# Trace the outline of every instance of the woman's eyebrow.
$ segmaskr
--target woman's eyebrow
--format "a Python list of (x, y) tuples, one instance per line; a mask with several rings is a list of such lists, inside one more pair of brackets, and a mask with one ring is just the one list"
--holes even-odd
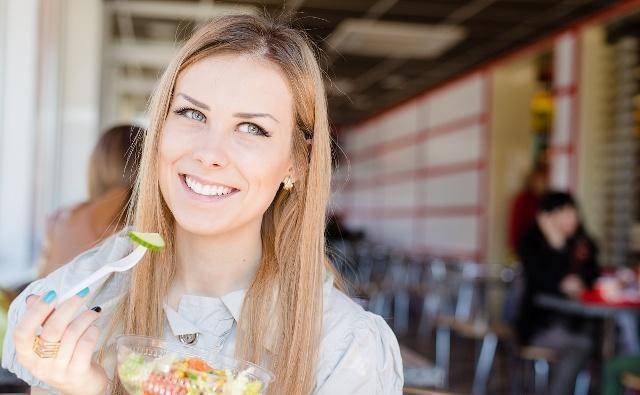
[(243, 112), (241, 113), (235, 113), (234, 116), (242, 118), (247, 118), (264, 117), (268, 117), (279, 123), (279, 122), (275, 117), (270, 114), (266, 113), (247, 113)]
[[(235, 113), (234, 116), (247, 119), (259, 117), (268, 117), (279, 123), (279, 122), (275, 117), (268, 113), (250, 113), (242, 112), (240, 113)], [(178, 93), (177, 96), (181, 96), (186, 100), (197, 106), (207, 110), (211, 110), (209, 106), (183, 93)]]
[(210, 107), (207, 105), (183, 93), (178, 93), (177, 96), (181, 96), (182, 97), (186, 100), (199, 107), (208, 110), (210, 110)]

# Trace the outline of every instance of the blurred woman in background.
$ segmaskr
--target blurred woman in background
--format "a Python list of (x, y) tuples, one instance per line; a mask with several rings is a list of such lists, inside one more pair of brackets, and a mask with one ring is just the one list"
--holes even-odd
[(139, 154), (133, 152), (136, 134), (139, 130), (134, 125), (123, 124), (109, 129), (101, 136), (92, 153), (89, 165), (88, 178), (89, 200), (71, 207), (60, 209), (48, 219), (45, 239), (42, 252), (38, 264), (38, 277), (44, 277), (69, 261), (80, 253), (94, 246), (123, 227), (127, 209), (137, 171)]

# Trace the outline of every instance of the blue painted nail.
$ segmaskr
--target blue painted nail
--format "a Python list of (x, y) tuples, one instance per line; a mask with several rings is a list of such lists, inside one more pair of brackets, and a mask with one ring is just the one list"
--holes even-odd
[(45, 303), (49, 303), (53, 301), (57, 295), (55, 291), (54, 290), (50, 290), (43, 298), (43, 300)]
[(85, 288), (78, 292), (76, 295), (80, 297), (84, 297), (88, 295), (89, 293), (89, 289), (90, 288), (86, 287)]

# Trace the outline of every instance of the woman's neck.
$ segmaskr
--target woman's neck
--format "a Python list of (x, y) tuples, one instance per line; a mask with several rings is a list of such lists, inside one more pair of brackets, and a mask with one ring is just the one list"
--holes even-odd
[(262, 247), (260, 229), (260, 224), (250, 225), (220, 235), (210, 236), (202, 236), (191, 233), (176, 225), (176, 237), (177, 271), (170, 298), (176, 303), (181, 294), (190, 294), (206, 296), (221, 296), (232, 291), (245, 288), (249, 286), (254, 277), (262, 255)]

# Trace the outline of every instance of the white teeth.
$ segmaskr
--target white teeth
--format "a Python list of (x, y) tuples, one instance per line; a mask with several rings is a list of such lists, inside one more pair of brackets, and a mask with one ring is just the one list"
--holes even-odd
[(193, 189), (194, 188), (194, 184), (191, 178), (187, 177), (185, 177), (185, 179), (186, 183), (190, 189)]
[(193, 191), (198, 194), (208, 196), (219, 196), (228, 194), (232, 192), (232, 188), (224, 186), (214, 185), (203, 185), (199, 183), (190, 177), (185, 175), (185, 180), (188, 187)]

